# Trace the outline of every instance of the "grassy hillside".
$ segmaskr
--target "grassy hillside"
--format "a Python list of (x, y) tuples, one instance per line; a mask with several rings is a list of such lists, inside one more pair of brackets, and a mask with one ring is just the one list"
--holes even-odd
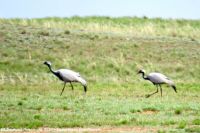
[[(76, 17), (70, 18), (55, 18), (33, 19), (0, 19), (0, 109), (0, 127), (20, 128), (24, 127), (28, 128), (49, 127), (80, 127), (113, 126), (147, 126), (154, 127), (159, 131), (199, 131), (200, 119), (200, 95), (200, 66), (200, 21), (194, 20), (171, 20), (140, 18), (130, 18), (88, 17), (84, 18)], [(78, 84), (75, 85), (75, 91), (72, 92), (70, 86), (67, 86), (63, 96), (59, 96), (63, 84), (55, 77), (50, 73), (47, 67), (42, 64), (46, 60), (51, 61), (54, 68), (68, 68), (79, 72), (88, 82), (89, 93), (84, 97), (82, 87)], [(164, 73), (176, 82), (179, 94), (175, 94), (171, 88), (164, 87), (163, 98), (158, 94), (148, 99), (145, 98), (145, 94), (155, 91), (154, 85), (144, 80), (136, 73), (141, 67), (148, 72), (157, 71)]]

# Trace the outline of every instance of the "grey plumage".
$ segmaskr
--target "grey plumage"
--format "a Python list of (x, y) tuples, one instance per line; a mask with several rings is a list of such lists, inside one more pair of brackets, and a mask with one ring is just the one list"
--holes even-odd
[(81, 83), (83, 87), (85, 92), (87, 91), (87, 81), (86, 83), (85, 79), (82, 78), (80, 74), (71, 70), (67, 69), (52, 70), (51, 63), (52, 62), (46, 61), (43, 63), (48, 66), (49, 70), (62, 81), (64, 82), (64, 85), (60, 95), (62, 95), (63, 92), (65, 88), (66, 83), (70, 83), (72, 90), (74, 89), (73, 84), (72, 86), (72, 82), (77, 82)]
[(142, 74), (143, 79), (151, 81), (156, 87), (157, 89), (157, 91), (151, 94), (147, 95), (147, 97), (149, 97), (156, 93), (158, 93), (158, 86), (160, 87), (161, 95), (162, 97), (162, 89), (161, 85), (163, 84), (167, 84), (173, 88), (176, 93), (177, 93), (176, 87), (174, 83), (174, 82), (164, 75), (160, 73), (155, 72), (149, 73), (149, 74), (145, 76), (145, 71), (143, 70), (139, 70), (138, 73)]

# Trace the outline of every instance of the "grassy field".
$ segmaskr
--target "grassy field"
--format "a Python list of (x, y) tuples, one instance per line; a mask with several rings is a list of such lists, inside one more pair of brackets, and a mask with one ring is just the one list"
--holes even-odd
[[(171, 20), (140, 18), (132, 18), (86, 17), (84, 18), (76, 17), (70, 18), (54, 18), (32, 19), (0, 19), (0, 124), (0, 128), (30, 128), (49, 127), (56, 128), (79, 127), (87, 128), (104, 127), (147, 127), (154, 128), (156, 132), (200, 132), (200, 34), (200, 21), (196, 20)], [(88, 81), (88, 93), (84, 96), (82, 86), (76, 83), (74, 93), (68, 84), (62, 96), (59, 95), (64, 84), (48, 71), (48, 68), (42, 63), (47, 60), (51, 61), (54, 69), (67, 68), (80, 72), (83, 77)], [(162, 98), (159, 93), (147, 99), (144, 95), (155, 91), (155, 87), (149, 82), (144, 80), (136, 73), (141, 67), (148, 72), (156, 71), (164, 73), (175, 81), (178, 93), (176, 94), (171, 88), (164, 86)]]

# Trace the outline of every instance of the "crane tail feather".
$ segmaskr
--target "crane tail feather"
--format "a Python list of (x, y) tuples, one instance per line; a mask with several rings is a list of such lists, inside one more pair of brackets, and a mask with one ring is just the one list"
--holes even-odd
[(84, 90), (86, 94), (87, 91), (87, 86), (84, 86)]
[(85, 93), (86, 91), (87, 93), (87, 82), (85, 81), (86, 80), (81, 77), (79, 77), (77, 78), (78, 82), (79, 82), (83, 85)]
[(172, 87), (177, 94), (177, 90), (175, 85), (172, 85)]

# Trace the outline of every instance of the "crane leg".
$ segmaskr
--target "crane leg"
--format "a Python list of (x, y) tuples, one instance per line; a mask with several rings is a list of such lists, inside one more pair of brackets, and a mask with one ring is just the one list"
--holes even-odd
[(158, 85), (156, 85), (157, 90), (154, 92), (150, 94), (146, 95), (146, 98), (148, 98), (153, 95), (157, 93), (158, 93)]
[(72, 90), (74, 90), (74, 88), (71, 82), (70, 83)]
[(162, 96), (162, 88), (160, 84), (159, 85), (161, 94), (161, 98)]
[(64, 86), (60, 95), (61, 96), (64, 90), (66, 83), (65, 81)]

